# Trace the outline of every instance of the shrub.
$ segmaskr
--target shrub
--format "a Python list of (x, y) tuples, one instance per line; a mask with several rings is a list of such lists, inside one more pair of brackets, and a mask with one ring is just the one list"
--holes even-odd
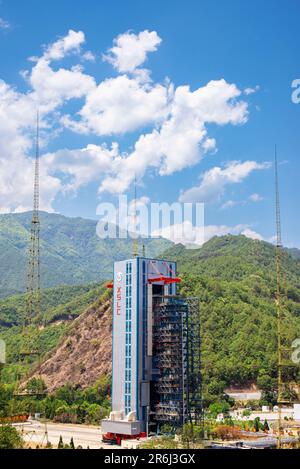
[(223, 402), (218, 402), (214, 403), (209, 406), (209, 411), (212, 417), (215, 418), (216, 418), (218, 414), (223, 413), (225, 417), (228, 413), (230, 408), (230, 405), (225, 401), (221, 401)]
[(61, 434), (60, 436), (58, 445), (58, 449), (64, 449), (64, 445), (63, 440)]
[(241, 436), (241, 429), (235, 426), (225, 425), (217, 425), (214, 430), (213, 433), (214, 438), (219, 438), (224, 441), (225, 440), (232, 440), (239, 439)]
[(9, 425), (5, 425), (0, 427), (0, 449), (19, 449), (23, 448), (24, 444), (22, 437), (21, 437), (16, 428)]

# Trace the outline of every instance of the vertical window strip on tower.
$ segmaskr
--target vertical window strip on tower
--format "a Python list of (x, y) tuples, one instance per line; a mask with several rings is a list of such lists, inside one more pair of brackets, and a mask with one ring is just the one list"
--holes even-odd
[(142, 356), (143, 364), (143, 380), (147, 379), (146, 378), (146, 366), (147, 344), (147, 280), (146, 263), (144, 260), (142, 264), (143, 284), (143, 302), (142, 306), (143, 316), (143, 335), (142, 339), (143, 347), (143, 352)]
[(131, 356), (132, 334), (131, 336), (132, 328), (132, 263), (128, 262), (126, 265), (126, 306), (125, 329), (125, 390), (124, 394), (125, 398), (125, 413), (128, 414), (131, 410), (131, 375), (132, 361)]

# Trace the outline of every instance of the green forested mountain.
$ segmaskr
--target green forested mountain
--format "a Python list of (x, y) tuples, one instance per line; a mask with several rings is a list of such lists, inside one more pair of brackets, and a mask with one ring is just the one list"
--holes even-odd
[[(171, 248), (164, 255), (177, 261), (182, 280), (180, 288), (182, 294), (199, 296), (202, 337), (202, 347), (203, 367), (207, 393), (211, 397), (226, 386), (246, 386), (255, 383), (264, 390), (272, 391), (276, 386), (276, 316), (275, 293), (276, 286), (275, 265), (275, 249), (273, 245), (259, 241), (251, 240), (243, 236), (229, 236), (212, 238), (200, 249), (190, 250), (178, 245)], [(294, 339), (300, 337), (300, 263), (285, 252), (282, 259), (282, 293), (284, 308), (284, 344), (290, 348)], [(286, 368), (285, 373), (300, 385), (300, 366)], [(291, 352), (287, 352), (286, 357), (289, 361)]]
[[(42, 359), (64, 338), (76, 318), (80, 315), (91, 305), (98, 301), (106, 291), (105, 284), (98, 285), (94, 284), (80, 286), (63, 286), (42, 290), (41, 295), (41, 302), (42, 318), (33, 320), (31, 325), (24, 329), (24, 316), (26, 301), (26, 294), (18, 294), (8, 298), (0, 299), (0, 339), (4, 340), (6, 344), (7, 357), (7, 365), (4, 371), (4, 380), (12, 382), (30, 366), (27, 362), (22, 363), (20, 353), (22, 349), (35, 349), (38, 347), (42, 353)], [(30, 364), (34, 365), (35, 359), (33, 356)]]
[[(202, 350), (204, 389), (207, 402), (218, 400), (227, 386), (247, 387), (255, 383), (272, 399), (276, 384), (276, 315), (275, 294), (276, 286), (275, 263), (275, 249), (273, 245), (241, 236), (229, 236), (212, 238), (200, 249), (187, 249), (180, 245), (173, 246), (164, 253), (163, 257), (177, 261), (178, 271), (182, 279), (179, 292), (183, 295), (196, 296), (200, 297), (200, 315), (202, 338)], [(44, 309), (47, 322), (46, 328), (31, 327), (28, 334), (35, 339), (40, 336), (45, 350), (51, 354), (51, 348), (55, 348), (58, 342), (66, 339), (69, 327), (77, 328), (81, 321), (85, 321), (85, 316), (80, 316), (75, 323), (72, 319), (99, 298), (103, 291), (101, 286), (90, 285), (73, 288), (69, 286), (50, 289), (43, 292)], [(294, 339), (300, 337), (300, 261), (293, 259), (288, 252), (284, 252), (283, 259), (282, 294), (285, 314), (284, 327), (285, 345), (290, 347)], [(8, 357), (11, 362), (16, 362), (20, 339), (20, 329), (18, 322), (24, 303), (24, 296), (18, 295), (0, 301), (0, 337), (8, 341)], [(108, 340), (107, 333), (103, 336), (101, 325), (94, 330), (87, 325), (89, 343), (101, 343)], [(294, 383), (300, 384), (299, 367), (289, 367), (284, 371)], [(68, 366), (67, 357), (63, 365)], [(291, 358), (288, 351), (287, 359)], [(85, 344), (81, 341), (81, 348)]]
[[(64, 286), (53, 287), (41, 291), (41, 308), (43, 315), (43, 320), (46, 324), (61, 320), (69, 320), (73, 319), (82, 313), (82, 310), (95, 301), (102, 293), (105, 285), (89, 284), (88, 285)], [(26, 306), (26, 294), (17, 294), (10, 297), (0, 299), (0, 327), (9, 328), (15, 326), (19, 326), (23, 324)]]
[[(41, 212), (40, 216), (41, 222), (41, 277), (42, 287), (46, 288), (65, 284), (72, 285), (97, 282), (111, 277), (113, 261), (131, 256), (132, 250), (132, 242), (130, 238), (116, 240), (112, 239), (102, 240), (96, 234), (97, 221), (78, 218), (70, 218), (60, 215)], [(31, 212), (25, 213), (0, 215), (0, 298), (24, 291), (26, 280), (27, 254), (30, 235), (30, 228)], [(142, 241), (145, 245), (147, 255), (156, 256), (170, 245), (169, 241), (162, 239), (146, 239)]]
[(300, 249), (294, 248), (288, 248), (287, 250), (292, 257), (297, 260), (300, 260)]

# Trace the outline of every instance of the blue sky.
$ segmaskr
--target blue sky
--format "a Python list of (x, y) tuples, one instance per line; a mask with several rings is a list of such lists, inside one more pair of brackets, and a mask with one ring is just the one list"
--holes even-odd
[[(30, 204), (32, 140), (36, 102), (40, 100), (43, 149), (41, 161), (43, 176), (41, 183), (42, 207), (68, 215), (95, 218), (98, 201), (114, 201), (120, 188), (132, 198), (133, 161), (138, 163), (138, 194), (154, 201), (205, 201), (205, 221), (214, 233), (246, 231), (251, 236), (259, 235), (268, 241), (274, 236), (274, 178), (272, 165), (275, 141), (278, 147), (281, 192), (283, 239), (286, 245), (300, 247), (298, 207), (300, 192), (298, 180), (300, 146), (299, 139), (300, 105), (291, 101), (291, 81), (300, 78), (299, 1), (211, 1), (193, 0), (111, 1), (2, 0), (0, 7), (0, 49), (2, 90), (0, 97), (2, 130), (0, 134), (1, 164), (0, 208), (2, 212), (26, 210)], [(143, 135), (151, 135), (151, 140), (136, 151), (135, 145)], [(51, 45), (69, 37), (57, 56)], [(98, 104), (105, 118), (95, 123), (93, 115)], [(68, 94), (63, 86), (69, 79), (73, 91)], [(107, 168), (108, 158), (114, 159), (114, 172)], [(69, 71), (67, 76), (62, 74), (49, 76), (63, 69)], [(112, 42), (121, 35), (126, 40), (118, 44)], [(119, 47), (120, 57), (110, 49), (114, 46)], [(118, 151), (111, 149), (112, 141), (118, 143)], [(146, 59), (136, 54), (139, 46)], [(130, 41), (130, 37), (137, 41), (137, 49)], [(106, 84), (97, 96), (100, 83)], [(87, 149), (91, 144), (97, 148), (92, 151)], [(150, 35), (138, 36), (147, 30)], [(103, 62), (103, 53), (110, 57)], [(193, 135), (188, 130), (189, 122)]]

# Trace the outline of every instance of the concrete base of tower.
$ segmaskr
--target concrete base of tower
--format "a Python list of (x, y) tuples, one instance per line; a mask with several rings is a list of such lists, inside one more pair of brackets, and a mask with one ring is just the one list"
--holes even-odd
[(130, 435), (130, 436), (139, 435), (142, 431), (142, 422), (138, 421), (116, 420), (104, 419), (101, 423), (101, 428), (102, 434), (109, 433), (113, 434)]

